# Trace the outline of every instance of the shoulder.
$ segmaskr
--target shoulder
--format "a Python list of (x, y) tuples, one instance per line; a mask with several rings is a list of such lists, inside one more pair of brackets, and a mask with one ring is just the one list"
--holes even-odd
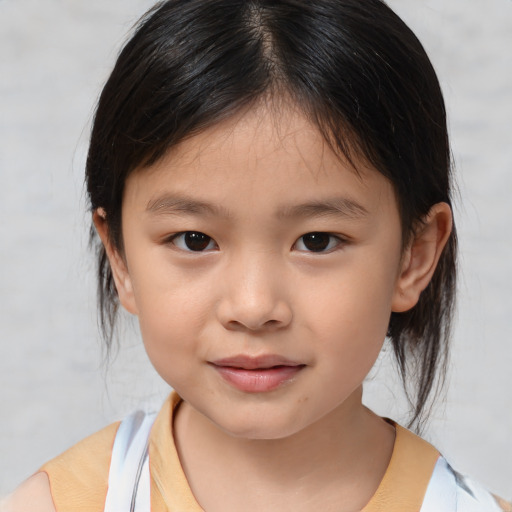
[(32, 512), (57, 512), (52, 499), (49, 480), (45, 472), (38, 472), (23, 483), (9, 496), (0, 505), (0, 512), (25, 512), (29, 510)]
[(8, 497), (0, 505), (0, 512), (56, 512), (72, 510), (88, 511), (102, 510), (107, 490), (108, 478), (112, 448), (119, 423), (115, 423), (79, 442), (66, 451), (47, 463), (35, 474), (24, 482)]
[(512, 505), (494, 496), (482, 486), (468, 477), (461, 474), (454, 470), (450, 465), (443, 457), (439, 457), (427, 489), (423, 505), (420, 512), (450, 512), (454, 511), (467, 512), (512, 512)]
[[(409, 490), (415, 488), (418, 493), (419, 505), (414, 509), (423, 512), (512, 512), (511, 504), (495, 496), (481, 485), (470, 478), (456, 471), (438, 451), (430, 444), (406, 429), (392, 422), (395, 426), (397, 434), (395, 444), (395, 451), (392, 457), (387, 476), (394, 471), (394, 476), (391, 480), (394, 486), (403, 489), (406, 481), (405, 488)], [(400, 489), (401, 499), (403, 491)]]
[(54, 509), (48, 509), (58, 511), (79, 510), (84, 512), (102, 510), (104, 504), (108, 486), (108, 479), (112, 449), (119, 423), (114, 423), (77, 443), (66, 451), (44, 465), (33, 478), (38, 477), (39, 484), (43, 485), (44, 478), (46, 485), (45, 490), (50, 493), (50, 497), (53, 501)]
[(42, 466), (41, 471), (47, 472), (51, 478), (50, 474), (59, 469), (68, 470), (73, 468), (70, 465), (78, 464), (81, 470), (88, 469), (101, 466), (100, 462), (105, 461), (109, 462), (112, 448), (114, 441), (120, 422), (116, 422), (89, 436), (80, 441), (64, 452)]

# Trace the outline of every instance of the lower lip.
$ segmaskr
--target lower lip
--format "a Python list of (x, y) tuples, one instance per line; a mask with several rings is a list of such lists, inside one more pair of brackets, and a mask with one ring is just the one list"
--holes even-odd
[(290, 366), (279, 366), (266, 369), (257, 369), (251, 370), (233, 367), (213, 365), (217, 372), (230, 384), (241, 391), (249, 393), (259, 393), (268, 392), (276, 389), (293, 379), (304, 367), (304, 365)]

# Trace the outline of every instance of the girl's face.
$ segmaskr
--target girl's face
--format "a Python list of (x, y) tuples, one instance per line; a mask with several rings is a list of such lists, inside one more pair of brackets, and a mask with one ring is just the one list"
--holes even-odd
[(360, 407), (360, 387), (380, 351), (399, 290), (402, 244), (400, 219), (392, 186), (380, 173), (361, 164), (359, 175), (330, 150), (315, 127), (291, 108), (277, 113), (261, 106), (182, 142), (157, 164), (131, 174), (126, 183), (122, 215), (124, 256), (111, 258), (122, 305), (139, 317), (142, 335), (149, 357), (159, 373), (193, 408), (227, 433), (248, 438), (279, 438), (293, 434), (344, 408)]

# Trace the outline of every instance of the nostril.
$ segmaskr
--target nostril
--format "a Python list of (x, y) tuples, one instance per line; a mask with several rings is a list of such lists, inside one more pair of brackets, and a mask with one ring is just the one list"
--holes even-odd
[(235, 320), (231, 320), (225, 324), (227, 329), (235, 331), (249, 330), (254, 331), (266, 331), (276, 330), (282, 328), (285, 324), (278, 320), (272, 319), (260, 324), (256, 323), (252, 324), (248, 322), (243, 322)]
[(279, 300), (262, 300), (266, 297), (262, 296), (257, 300), (249, 300), (238, 297), (238, 301), (233, 297), (225, 297), (219, 304), (216, 311), (218, 319), (226, 329), (240, 331), (238, 330), (260, 331), (281, 329), (289, 324), (293, 315), (290, 305), (287, 301)]

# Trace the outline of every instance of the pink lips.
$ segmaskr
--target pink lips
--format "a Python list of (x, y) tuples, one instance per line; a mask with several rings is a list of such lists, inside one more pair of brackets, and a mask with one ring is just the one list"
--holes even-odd
[(241, 391), (249, 393), (259, 393), (271, 391), (276, 389), (296, 376), (305, 366), (305, 365), (274, 355), (255, 357), (241, 355), (233, 357), (217, 360), (210, 363), (213, 368), (229, 383)]

